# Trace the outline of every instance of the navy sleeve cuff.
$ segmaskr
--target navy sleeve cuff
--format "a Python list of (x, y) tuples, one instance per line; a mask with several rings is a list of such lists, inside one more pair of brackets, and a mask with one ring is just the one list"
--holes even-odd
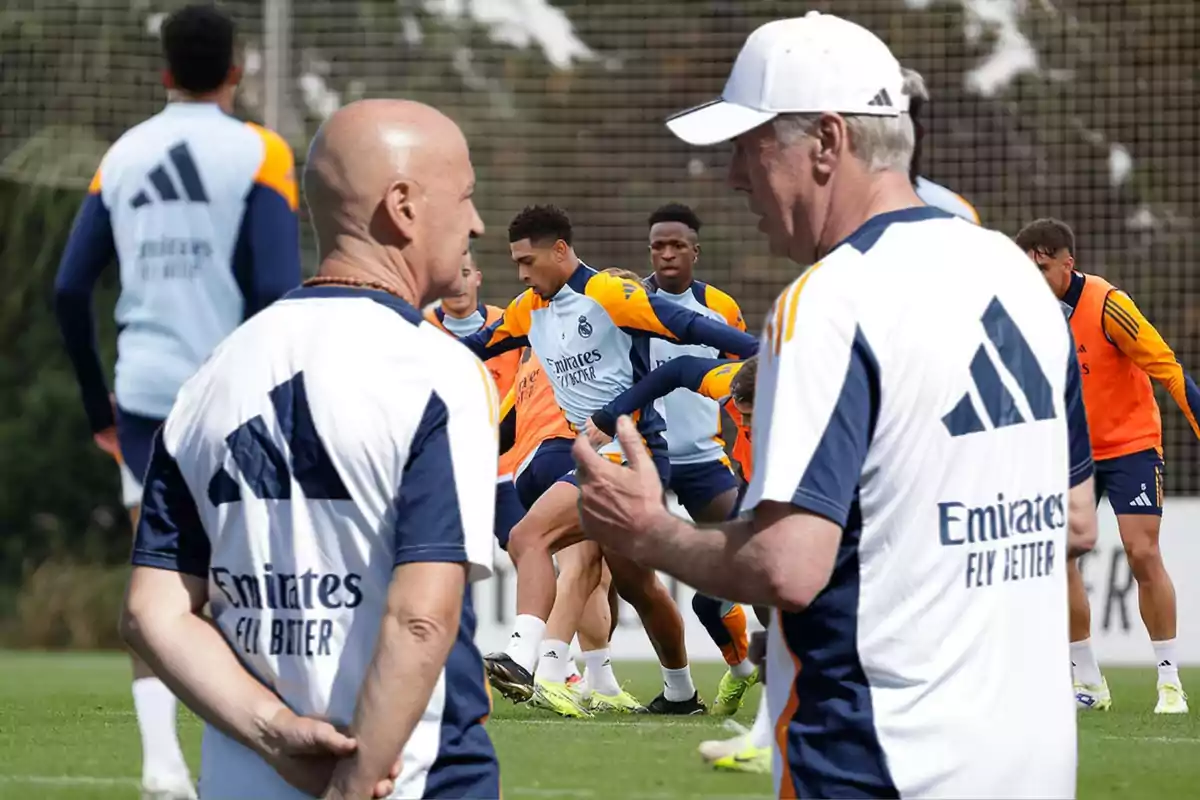
[(615, 436), (615, 429), (617, 417), (611, 410), (611, 405), (596, 412), (592, 415), (592, 421), (599, 430), (610, 436)]
[(394, 504), (396, 521), (393, 549), (395, 564), (429, 561), (466, 562), (465, 538), (448, 429), (449, 409), (436, 392), (432, 392), (412, 440), (409, 455)]
[(415, 545), (411, 546), (402, 546), (396, 549), (393, 563), (398, 566), (402, 564), (428, 562), (463, 563), (467, 562), (467, 555), (464, 547), (451, 545)]
[(155, 568), (191, 575), (199, 578), (208, 579), (208, 569), (197, 564), (190, 564), (167, 555), (146, 550), (134, 549), (130, 561), (132, 566)]
[(131, 560), (134, 565), (158, 568), (204, 577), (208, 574), (211, 556), (211, 545), (200, 519), (195, 502), (176, 462), (164, 444), (163, 431), (161, 427), (156, 434), (145, 480), (142, 513), (137, 530)]
[(849, 517), (849, 507), (818, 492), (807, 489), (801, 485), (794, 493), (791, 501), (792, 505), (800, 509), (828, 519), (841, 527), (845, 526)]
[(1069, 473), (1069, 484), (1070, 488), (1074, 488), (1094, 475), (1094, 462), (1089, 455), (1086, 461), (1072, 467)]

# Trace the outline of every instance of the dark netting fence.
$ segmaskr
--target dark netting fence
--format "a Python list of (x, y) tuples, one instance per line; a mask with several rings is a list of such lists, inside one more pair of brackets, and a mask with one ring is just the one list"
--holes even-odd
[[(478, 247), (488, 301), (503, 303), (519, 289), (503, 235), (509, 218), (526, 203), (553, 202), (567, 208), (576, 223), (579, 253), (589, 264), (648, 271), (645, 216), (660, 203), (679, 200), (695, 207), (703, 219), (701, 276), (736, 296), (753, 326), (797, 266), (769, 258), (743, 202), (723, 187), (727, 151), (691, 149), (674, 140), (661, 125), (668, 113), (715, 96), (744, 37), (761, 22), (815, 8), (855, 19), (884, 37), (904, 64), (924, 73), (932, 94), (922, 174), (959, 192), (975, 205), (986, 225), (1011, 233), (1036, 216), (1053, 215), (1069, 221), (1078, 233), (1080, 265), (1126, 288), (1191, 369), (1200, 369), (1200, 142), (1200, 16), (1193, 0), (848, 0), (809, 3), (748, 0), (338, 0), (232, 0), (225, 4), (242, 26), (246, 75), (239, 113), (275, 126), (293, 143), (299, 159), (319, 121), (339, 105), (360, 97), (401, 96), (432, 102), (453, 116), (467, 130), (479, 179), (478, 203), (489, 231)], [(84, 187), (107, 146), (128, 127), (155, 112), (162, 102), (155, 34), (165, 12), (179, 4), (158, 0), (9, 0), (0, 14), (0, 178), (26, 186)], [(1200, 448), (1172, 401), (1162, 392), (1170, 491), (1200, 493)], [(972, 254), (962, 253), (963, 280), (971, 280)]]

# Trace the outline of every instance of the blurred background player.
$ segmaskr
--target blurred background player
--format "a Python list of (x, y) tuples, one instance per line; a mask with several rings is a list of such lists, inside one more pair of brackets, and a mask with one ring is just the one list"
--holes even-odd
[[(721, 437), (721, 413), (719, 404), (709, 397), (681, 388), (655, 400), (654, 405), (665, 420), (668, 451), (671, 466), (669, 487), (692, 519), (698, 522), (720, 522), (728, 519), (736, 501), (737, 485)], [(648, 217), (649, 251), (654, 272), (645, 282), (646, 292), (742, 331), (746, 329), (739, 306), (729, 295), (696, 279), (693, 271), (700, 252), (698, 238), (702, 220), (687, 205), (672, 203), (658, 208)], [(655, 339), (650, 342), (651, 369), (684, 355), (712, 358), (722, 355), (713, 347)]]
[[(425, 320), (454, 337), (463, 337), (475, 333), (503, 316), (503, 309), (485, 304), (478, 299), (483, 276), (475, 261), (472, 252), (464, 255), (457, 292), (424, 310)], [(499, 458), (495, 507), (495, 535), (501, 547), (506, 549), (511, 528), (524, 516), (525, 510), (518, 499), (512, 481), (515, 463), (508, 454), (502, 454)], [(521, 351), (509, 351), (484, 363), (496, 386), (499, 397), (504, 398), (511, 390), (522, 354)]]
[[(723, 444), (721, 408), (716, 398), (680, 387), (652, 401), (664, 419), (671, 466), (669, 486), (691, 518), (699, 523), (720, 522), (730, 518), (738, 496), (737, 482)], [(736, 300), (720, 290), (695, 279), (695, 265), (700, 255), (699, 234), (702, 222), (689, 206), (672, 202), (655, 210), (648, 218), (649, 250), (654, 273), (645, 281), (647, 291), (743, 331), (747, 329)], [(730, 669), (722, 679), (712, 711), (725, 716), (736, 712), (747, 689), (754, 683), (756, 672), (746, 657), (748, 641), (745, 614), (741, 606), (697, 593), (692, 600), (693, 611), (720, 648)], [(655, 340), (650, 343), (651, 365), (656, 369), (683, 355), (712, 359), (721, 355), (714, 348)]]
[[(600, 565), (600, 580), (576, 622), (557, 601), (547, 620), (545, 638), (535, 672), (535, 689), (530, 703), (569, 717), (585, 716), (581, 711), (596, 712), (607, 711), (634, 712), (646, 709), (617, 682), (610, 658), (609, 644), (615, 612), (610, 601), (611, 575), (605, 564)], [(574, 463), (569, 451), (576, 435), (555, 401), (553, 389), (532, 348), (523, 348), (516, 380), (501, 408), (501, 452), (516, 463), (514, 482), (521, 507), (531, 507)], [(556, 597), (568, 595), (576, 581), (587, 580), (588, 559), (595, 556), (594, 544), (582, 541), (556, 553), (558, 570)], [(581, 676), (572, 658), (559, 659), (577, 632), (585, 668)], [(570, 693), (555, 690), (559, 683), (571, 688)], [(513, 442), (505, 453), (508, 438)]]
[[(434, 325), (456, 337), (468, 336), (499, 320), (505, 311), (501, 308), (484, 303), (478, 298), (483, 276), (475, 261), (473, 253), (467, 253), (463, 262), (459, 292), (443, 299), (425, 313), (425, 318)], [(521, 351), (510, 351), (489, 360), (485, 364), (495, 381), (499, 398), (504, 398), (512, 387), (521, 357)]]
[(912, 93), (909, 97), (909, 116), (913, 123), (915, 134), (915, 144), (909, 172), (911, 182), (919, 198), (926, 204), (940, 209), (976, 224), (980, 224), (980, 218), (975, 208), (961, 196), (947, 188), (920, 175), (921, 161), (926, 130), (922, 122), (923, 112), (930, 97), (922, 75), (914, 70), (905, 68), (903, 72), (907, 86), (912, 88)]
[[(1097, 503), (1107, 493), (1138, 591), (1139, 609), (1151, 641), (1158, 667), (1156, 714), (1183, 714), (1189, 709), (1178, 672), (1176, 649), (1177, 604), (1174, 586), (1164, 564), (1159, 544), (1163, 498), (1162, 422), (1150, 379), (1158, 380), (1176, 401), (1196, 435), (1200, 437), (1200, 391), (1191, 377), (1185, 373), (1170, 347), (1127, 295), (1097, 275), (1082, 273), (1075, 268), (1075, 237), (1070, 227), (1060, 220), (1048, 218), (1034, 221), (1017, 233), (1016, 242), (1042, 271), (1050, 287), (1068, 312), (1082, 374), (1083, 394), (1095, 463)], [(1089, 641), (1091, 624), (1089, 601), (1077, 561), (1069, 562), (1071, 649), (1077, 704), (1085, 708), (1108, 709), (1112, 698)]]
[[(108, 151), (93, 179), (66, 246), (55, 285), (56, 314), (80, 387), (87, 417), (98, 446), (127, 465), (126, 497), (139, 496), (155, 432), (170, 411), (179, 389), (223, 338), (242, 322), (300, 283), (297, 195), (292, 151), (278, 134), (233, 118), (234, 95), (243, 71), (235, 58), (236, 33), (232, 20), (215, 6), (197, 3), (178, 10), (162, 24), (163, 78), (170, 100), (163, 111), (125, 133)], [(176, 700), (165, 686), (134, 656), (133, 696), (143, 745), (143, 790), (146, 797), (194, 797), (176, 734)], [(113, 259), (119, 263), (121, 293), (114, 312), (118, 327), (115, 398), (111, 401), (95, 341), (92, 290), (101, 273)]]
[[(554, 206), (532, 206), (517, 214), (509, 228), (510, 251), (523, 282), (530, 288), (511, 302), (500, 322), (464, 340), (482, 360), (529, 344), (550, 372), (556, 401), (571, 425), (578, 430), (591, 414), (648, 372), (650, 337), (710, 345), (722, 351), (748, 356), (757, 350), (757, 341), (742, 332), (648, 293), (638, 284), (596, 271), (582, 262), (571, 247), (572, 231), (569, 216)], [(556, 600), (552, 553), (581, 539), (574, 468), (556, 479), (513, 532), (509, 550), (518, 570), (518, 613), (507, 650), (487, 657), (489, 676), (497, 690), (514, 700), (528, 699), (534, 689), (533, 673), (551, 609), (559, 602), (571, 619), (577, 620), (599, 580), (599, 559), (584, 580), (578, 581), (566, 598)], [(705, 710), (692, 681), (684, 641), (682, 620), (674, 603), (653, 572), (625, 559), (608, 557), (617, 591), (635, 607), (658, 653), (663, 668), (664, 690), (647, 708), (653, 713), (694, 714)], [(650, 406), (639, 414), (639, 430), (648, 443), (665, 480), (670, 475), (661, 419)], [(604, 455), (620, 461), (620, 447), (613, 446)]]

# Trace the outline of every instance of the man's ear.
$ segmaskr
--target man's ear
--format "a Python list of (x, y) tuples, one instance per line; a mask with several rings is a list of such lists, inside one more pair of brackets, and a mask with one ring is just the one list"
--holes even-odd
[(407, 180), (396, 180), (389, 186), (384, 196), (385, 212), (390, 222), (403, 239), (410, 241), (414, 239), (416, 220), (416, 205), (413, 201), (413, 194), (416, 188)]
[(813, 135), (817, 143), (817, 148), (814, 157), (814, 169), (821, 174), (830, 174), (841, 159), (847, 154), (849, 146), (848, 132), (845, 119), (836, 114), (822, 114), (813, 129)]

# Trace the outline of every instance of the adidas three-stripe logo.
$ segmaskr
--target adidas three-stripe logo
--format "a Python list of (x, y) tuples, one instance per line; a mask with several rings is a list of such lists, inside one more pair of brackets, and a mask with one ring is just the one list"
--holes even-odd
[(1129, 505), (1139, 507), (1154, 507), (1155, 504), (1149, 499), (1145, 491), (1142, 491), (1138, 496), (1133, 499)]
[(889, 94), (886, 89), (881, 89), (868, 103), (869, 106), (892, 106), (892, 101)]
[[(981, 319), (985, 332), (995, 349), (1001, 363), (1011, 376), (1026, 400), (1034, 420), (1048, 420), (1056, 417), (1051, 387), (1032, 350), (1011, 317), (997, 298), (993, 297)], [(1021, 424), (1026, 421), (1015, 400), (1001, 378), (999, 370), (984, 345), (980, 344), (970, 364), (970, 374), (981, 402), (993, 429)], [(942, 420), (952, 437), (956, 437), (989, 430), (977, 411), (971, 395), (968, 391)]]
[[(181, 199), (181, 192), (188, 202), (207, 203), (208, 198), (195, 163), (186, 142), (181, 142), (168, 150), (168, 161), (174, 168), (178, 184), (167, 168), (167, 162), (160, 163), (148, 173), (147, 178), (159, 199), (165, 202), (175, 201)], [(135, 209), (155, 202), (148, 189), (141, 189), (130, 201), (131, 207)]]

